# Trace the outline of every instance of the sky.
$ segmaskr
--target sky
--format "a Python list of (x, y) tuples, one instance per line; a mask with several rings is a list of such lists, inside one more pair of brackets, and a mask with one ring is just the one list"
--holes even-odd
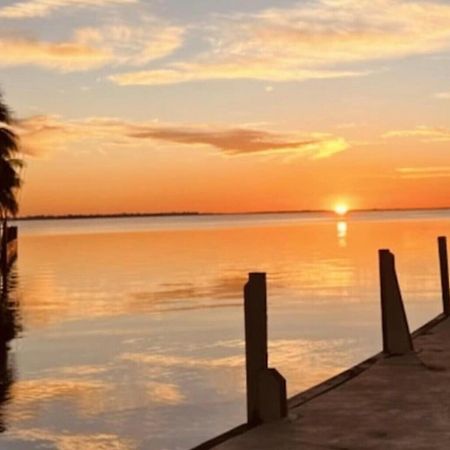
[(331, 209), (340, 202), (351, 208), (377, 208), (450, 207), (450, 2), (446, 0), (251, 0), (1, 0), (0, 5), (0, 85), (7, 103), (14, 109), (26, 163), (23, 188), (19, 195), (22, 215), (46, 214), (197, 211), (206, 212)]

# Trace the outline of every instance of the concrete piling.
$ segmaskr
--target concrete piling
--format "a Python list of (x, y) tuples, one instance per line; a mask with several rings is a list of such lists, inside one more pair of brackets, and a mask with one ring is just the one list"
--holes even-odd
[(381, 292), (382, 325), (383, 335), (383, 351), (388, 354), (393, 355), (402, 355), (407, 353), (413, 351), (413, 345), (408, 323), (396, 272), (394, 255), (388, 250), (383, 249), (379, 251), (380, 286)]
[(439, 259), (440, 263), (440, 272), (442, 293), (443, 311), (446, 316), (450, 316), (450, 294), (449, 271), (448, 264), (447, 243), (446, 236), (442, 236), (438, 238)]
[(286, 380), (274, 369), (268, 369), (267, 306), (266, 273), (249, 273), (249, 279), (244, 288), (245, 331), (246, 347), (246, 371), (247, 393), (247, 421), (249, 425), (255, 425), (264, 422), (278, 419), (287, 415)]
[(276, 369), (269, 368), (260, 372), (258, 379), (259, 401), (259, 417), (262, 422), (268, 422), (276, 420), (287, 416), (287, 405), (286, 382), (284, 378)]

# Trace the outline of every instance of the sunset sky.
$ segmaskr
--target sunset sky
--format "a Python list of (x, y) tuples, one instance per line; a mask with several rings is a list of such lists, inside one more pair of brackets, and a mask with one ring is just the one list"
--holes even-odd
[(25, 186), (20, 195), (22, 215), (39, 214), (195, 211), (216, 212), (275, 210), (328, 209), (341, 202), (352, 208), (450, 207), (450, 2), (446, 0), (397, 1), (393, 0), (214, 0), (1, 0), (0, 5), (0, 83), (7, 103), (14, 109), (26, 159)]

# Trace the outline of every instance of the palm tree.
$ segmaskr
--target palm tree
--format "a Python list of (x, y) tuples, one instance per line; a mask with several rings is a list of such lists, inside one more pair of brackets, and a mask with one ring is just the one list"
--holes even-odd
[(0, 217), (3, 227), (3, 239), (6, 239), (6, 235), (7, 221), (9, 216), (16, 216), (18, 210), (17, 191), (21, 184), (19, 171), (22, 164), (21, 160), (17, 158), (18, 148), (18, 136), (12, 128), (13, 119), (10, 110), (4, 102), (0, 92)]

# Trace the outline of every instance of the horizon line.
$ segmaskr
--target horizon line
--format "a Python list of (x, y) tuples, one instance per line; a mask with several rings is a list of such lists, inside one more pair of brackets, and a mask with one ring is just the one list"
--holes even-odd
[[(49, 220), (91, 219), (104, 218), (150, 217), (213, 216), (251, 215), (286, 214), (310, 214), (315, 213), (337, 215), (332, 209), (304, 209), (302, 210), (280, 210), (229, 212), (212, 212), (190, 211), (154, 212), (132, 212), (110, 213), (100, 213), (84, 214), (80, 213), (62, 214), (40, 214), (21, 216), (10, 219), (14, 221)], [(415, 211), (439, 211), (450, 210), (450, 205), (443, 207), (418, 207), (396, 208), (365, 208), (349, 210), (345, 215), (350, 215), (354, 213), (375, 212), (392, 212), (396, 211), (400, 212)]]

